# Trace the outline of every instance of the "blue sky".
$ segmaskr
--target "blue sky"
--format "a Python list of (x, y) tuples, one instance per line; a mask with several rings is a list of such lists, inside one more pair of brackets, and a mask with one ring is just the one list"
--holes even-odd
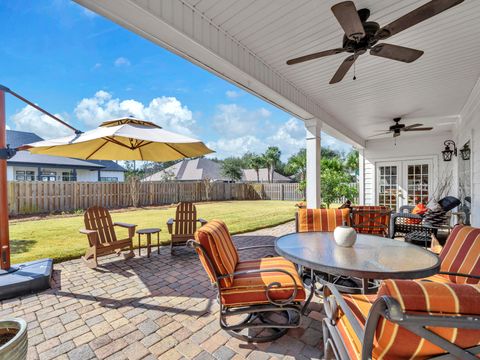
[[(305, 132), (301, 121), (179, 57), (70, 1), (64, 0), (19, 0), (0, 2), (0, 24), (2, 36), (0, 51), (0, 83), (19, 93), (66, 120), (81, 130), (87, 130), (112, 117), (132, 115), (156, 122), (167, 129), (200, 138), (215, 150), (218, 157), (242, 154), (246, 151), (263, 152), (268, 145), (279, 145), (285, 158), (304, 146)], [(7, 125), (12, 129), (35, 132), (46, 138), (66, 135), (70, 132), (34, 110), (7, 95)], [(324, 137), (324, 145), (347, 151), (349, 147), (329, 137)]]

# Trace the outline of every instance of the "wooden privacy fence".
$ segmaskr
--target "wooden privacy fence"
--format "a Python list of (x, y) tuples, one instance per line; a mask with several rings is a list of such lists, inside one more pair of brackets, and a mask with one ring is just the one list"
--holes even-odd
[[(19, 182), (9, 182), (9, 211), (11, 215), (62, 212), (67, 212), (84, 209), (94, 205), (99, 205), (111, 208), (118, 208), (132, 206), (131, 188), (128, 183), (94, 182), (53, 182), (29, 181)], [(195, 202), (206, 201), (239, 200), (285, 200), (298, 201), (303, 199), (304, 195), (299, 189), (299, 183), (226, 183), (218, 182), (210, 184), (211, 189), (207, 198), (204, 182), (141, 182), (139, 188), (139, 206), (149, 206), (176, 203), (180, 201), (191, 201)]]

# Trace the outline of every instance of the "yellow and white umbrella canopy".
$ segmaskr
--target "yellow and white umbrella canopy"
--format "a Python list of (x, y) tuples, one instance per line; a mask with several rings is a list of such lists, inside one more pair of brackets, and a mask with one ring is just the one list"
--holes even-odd
[(128, 117), (104, 122), (98, 128), (75, 135), (32, 143), (22, 146), (20, 150), (27, 150), (34, 154), (39, 154), (96, 160), (140, 160), (161, 162), (204, 155), (214, 152), (199, 140), (165, 130), (151, 122)]

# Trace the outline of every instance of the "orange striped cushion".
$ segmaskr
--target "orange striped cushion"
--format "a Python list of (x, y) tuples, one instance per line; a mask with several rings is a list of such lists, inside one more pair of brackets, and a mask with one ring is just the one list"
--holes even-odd
[[(455, 226), (439, 256), (442, 262), (440, 271), (469, 274), (473, 275), (480, 276), (480, 228), (476, 228), (468, 226)], [(478, 284), (480, 280), (471, 278), (451, 275), (447, 275), (450, 281), (454, 283), (459, 283)]]
[(278, 282), (282, 286), (273, 288), (269, 292), (269, 296), (274, 300), (287, 300), (292, 294), (296, 286), (297, 294), (295, 300), (299, 302), (305, 300), (305, 291), (294, 264), (282, 257), (276, 257), (247, 261), (239, 262), (235, 270), (236, 272), (248, 270), (265, 269), (270, 269), (277, 268), (288, 271), (293, 277), (295, 281), (289, 276), (281, 272), (271, 272), (251, 274), (238, 275), (234, 277), (232, 285), (221, 289), (221, 297), (222, 303), (226, 306), (234, 306), (260, 304), (265, 304), (269, 302), (265, 292), (268, 285), (273, 282)]
[[(428, 313), (432, 315), (457, 315), (480, 314), (480, 285), (464, 285), (404, 280), (386, 280), (382, 285), (376, 297), (389, 296), (395, 298), (400, 304), (403, 310), (408, 313)], [(378, 324), (374, 342), (373, 359), (393, 359), (428, 358), (443, 354), (443, 350), (412, 333), (404, 328), (385, 319), (381, 319)], [(480, 344), (480, 331), (467, 329), (452, 329), (435, 327), (430, 330), (463, 348), (467, 348)], [(354, 359), (360, 359), (362, 345), (356, 336), (351, 325), (343, 314), (336, 323), (350, 357)], [(367, 316), (375, 297), (362, 295), (344, 295), (344, 298), (361, 326), (365, 326)]]
[(337, 226), (342, 226), (343, 224), (350, 225), (350, 219), (349, 217), (350, 209), (298, 209), (298, 232), (313, 232), (318, 231), (329, 232), (333, 232)]
[[(213, 265), (214, 269), (211, 269), (207, 261), (199, 250), (197, 250), (201, 261), (212, 282), (215, 282), (215, 273), (219, 275), (226, 275), (234, 272), (239, 259), (237, 251), (229, 233), (228, 229), (223, 221), (219, 220), (212, 220), (195, 232), (195, 240), (204, 247)], [(233, 278), (225, 278), (220, 281), (221, 284), (225, 286), (231, 286), (233, 282)]]
[(353, 226), (358, 233), (362, 233), (378, 235), (387, 235), (390, 223), (390, 218), (391, 208), (384, 206), (356, 206), (352, 208), (353, 220), (352, 218)]

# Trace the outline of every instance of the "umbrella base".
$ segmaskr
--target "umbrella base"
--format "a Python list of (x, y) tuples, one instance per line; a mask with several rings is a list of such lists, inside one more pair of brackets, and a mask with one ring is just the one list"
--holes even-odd
[(0, 275), (0, 300), (21, 296), (41, 291), (50, 288), (53, 266), (53, 259), (42, 259), (39, 260), (13, 265), (7, 270), (1, 270)]

